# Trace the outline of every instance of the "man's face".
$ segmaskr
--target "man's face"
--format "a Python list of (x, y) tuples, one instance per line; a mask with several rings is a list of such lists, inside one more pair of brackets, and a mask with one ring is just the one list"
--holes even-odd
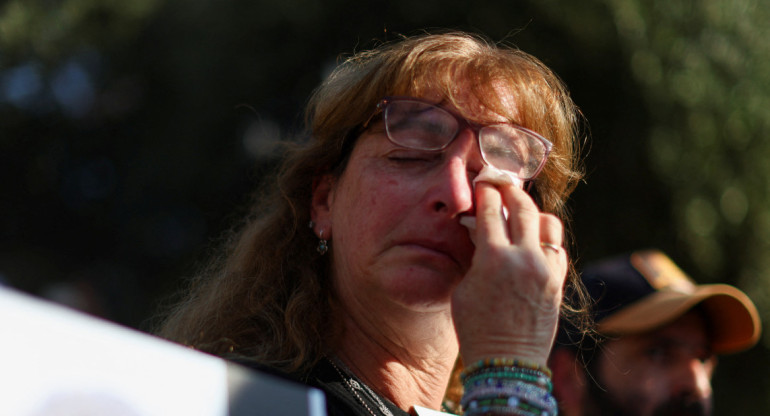
[(691, 311), (669, 325), (647, 333), (626, 336), (608, 341), (592, 366), (596, 383), (589, 382), (588, 414), (648, 416), (667, 415), (710, 415), (712, 410), (712, 397), (711, 380), (717, 359), (710, 350), (706, 325), (699, 312)]

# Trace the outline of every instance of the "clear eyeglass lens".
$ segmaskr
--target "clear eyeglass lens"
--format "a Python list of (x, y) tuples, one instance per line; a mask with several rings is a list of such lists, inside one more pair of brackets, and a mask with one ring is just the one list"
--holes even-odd
[[(436, 151), (445, 148), (456, 136), (461, 124), (454, 115), (437, 106), (417, 101), (399, 100), (387, 103), (384, 114), (386, 131), (390, 140), (397, 144), (410, 149)], [(546, 152), (545, 144), (538, 138), (527, 132), (509, 124), (497, 124), (482, 127), (478, 133), (479, 144), (485, 161), (496, 168), (511, 172), (523, 179), (531, 179), (540, 167)]]
[(523, 179), (529, 179), (535, 175), (545, 156), (546, 150), (545, 144), (538, 138), (527, 132), (519, 129), (511, 125), (501, 124), (497, 125), (486, 126), (479, 131), (479, 137), (480, 147), (485, 160), (490, 164), (499, 169), (511, 172)]
[(458, 132), (459, 126), (458, 121), (447, 111), (429, 104), (415, 101), (393, 101), (388, 104), (385, 115), (387, 133), (392, 141), (407, 148), (422, 150), (441, 150), (452, 141)]

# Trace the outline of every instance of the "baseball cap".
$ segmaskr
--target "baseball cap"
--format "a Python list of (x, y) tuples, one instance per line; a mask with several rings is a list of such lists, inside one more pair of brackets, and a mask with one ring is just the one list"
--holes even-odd
[(761, 332), (761, 323), (756, 307), (746, 294), (734, 287), (726, 284), (697, 284), (678, 267), (664, 254), (657, 250), (644, 250), (608, 259), (588, 266), (582, 272), (582, 280), (595, 304), (593, 312), (598, 332), (605, 335), (622, 335), (646, 332), (672, 322), (697, 305), (702, 305), (712, 332), (712, 348), (715, 353), (722, 354), (736, 352), (750, 348), (756, 344)]

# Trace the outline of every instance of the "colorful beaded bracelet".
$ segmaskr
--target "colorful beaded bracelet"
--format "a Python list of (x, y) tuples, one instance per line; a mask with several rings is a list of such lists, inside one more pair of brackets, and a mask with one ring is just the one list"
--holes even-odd
[(461, 402), (466, 416), (480, 416), (493, 412), (499, 414), (549, 416), (555, 416), (558, 412), (558, 407), (555, 399), (551, 393), (552, 389), (551, 372), (547, 367), (522, 360), (503, 358), (491, 358), (478, 361), (466, 367), (460, 376), (465, 390)]
[(475, 416), (498, 415), (527, 416), (555, 416), (557, 415), (546, 412), (531, 412), (523, 409), (506, 406), (480, 406), (471, 411), (467, 411), (463, 414), (466, 416)]
[(521, 403), (534, 406), (541, 409), (550, 409), (557, 405), (555, 398), (550, 393), (539, 387), (523, 382), (519, 382), (515, 384), (510, 384), (503, 386), (489, 386), (473, 388), (464, 395), (461, 401), (461, 405), (465, 408), (469, 407), (474, 402), (502, 399), (510, 400), (516, 400), (516, 403)]
[(513, 371), (487, 371), (483, 372), (477, 372), (467, 375), (463, 381), (463, 384), (466, 388), (472, 386), (478, 386), (483, 384), (490, 385), (495, 384), (502, 385), (509, 381), (524, 381), (545, 388), (548, 392), (552, 392), (552, 383), (550, 378), (543, 373), (537, 374), (529, 374), (525, 372)]
[(499, 357), (497, 358), (493, 358), (483, 359), (476, 362), (465, 367), (463, 373), (468, 374), (482, 369), (504, 367), (511, 367), (534, 370), (546, 374), (549, 378), (553, 375), (548, 367), (534, 363), (528, 361), (508, 358)]
[(557, 413), (551, 413), (550, 411), (541, 409), (518, 406), (512, 406), (506, 403), (504, 404), (498, 404), (486, 403), (482, 404), (476, 403), (474, 407), (465, 410), (464, 415), (467, 416), (478, 416), (491, 414), (495, 415), (499, 415), (503, 414), (508, 415), (547, 416), (557, 416)]
[(469, 409), (474, 409), (480, 407), (492, 407), (490, 406), (515, 408), (530, 412), (538, 413), (542, 412), (542, 408), (525, 403), (514, 398), (496, 398), (494, 399), (489, 399), (475, 400), (469, 405)]

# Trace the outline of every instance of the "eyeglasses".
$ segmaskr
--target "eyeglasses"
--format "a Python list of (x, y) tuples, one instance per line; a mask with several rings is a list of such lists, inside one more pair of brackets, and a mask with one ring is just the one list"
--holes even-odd
[(482, 157), (486, 163), (496, 168), (512, 173), (522, 180), (530, 180), (536, 177), (544, 165), (552, 146), (551, 142), (534, 132), (523, 127), (510, 123), (501, 123), (482, 126), (473, 124), (460, 116), (436, 105), (416, 98), (398, 97), (387, 97), (378, 102), (377, 109), (383, 113), (386, 136), (392, 143), (408, 149), (438, 152), (448, 147), (461, 130), (468, 128), (476, 133)]

